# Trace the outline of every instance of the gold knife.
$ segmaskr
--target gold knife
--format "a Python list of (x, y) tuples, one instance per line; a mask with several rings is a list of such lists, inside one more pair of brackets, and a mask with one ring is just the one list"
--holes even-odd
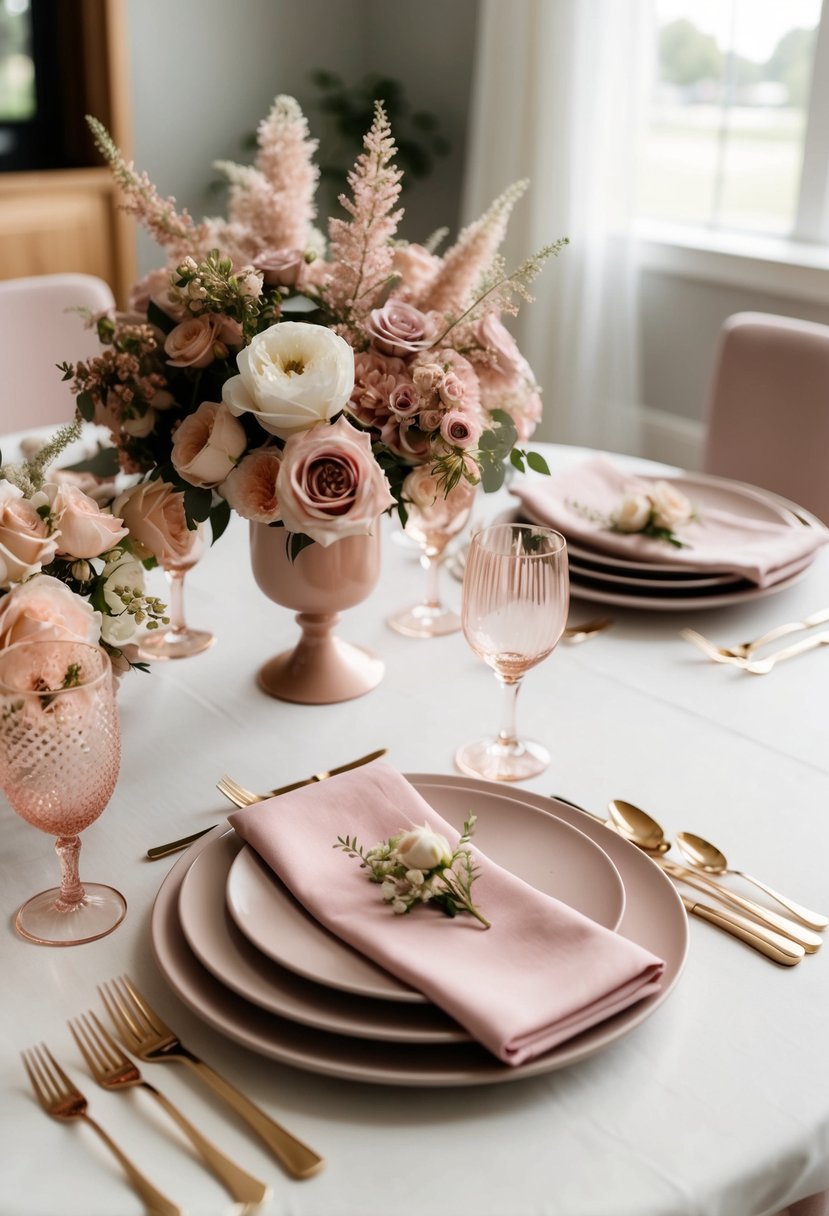
[[(265, 797), (277, 796), (351, 770), (364, 765), (385, 755), (388, 749), (382, 748), (364, 756), (340, 766), (270, 791)], [(185, 837), (165, 844), (148, 848), (146, 855), (149, 860), (156, 860), (185, 848), (215, 827), (215, 824)]]
[(689, 915), (694, 915), (713, 924), (741, 940), (774, 961), (785, 966), (793, 966), (800, 962), (805, 954), (804, 947), (738, 913), (717, 909), (682, 895), (682, 901)]

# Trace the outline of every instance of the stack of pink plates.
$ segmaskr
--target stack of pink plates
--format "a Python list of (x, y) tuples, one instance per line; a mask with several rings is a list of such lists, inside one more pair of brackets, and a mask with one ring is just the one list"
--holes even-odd
[(472, 808), (477, 815), (476, 844), (502, 866), (664, 958), (667, 967), (661, 991), (521, 1067), (506, 1067), (433, 1004), (320, 927), (231, 829), (220, 826), (196, 843), (171, 870), (157, 896), (152, 919), (152, 941), (157, 964), (175, 992), (197, 1015), (221, 1033), (262, 1054), (298, 1067), (343, 1078), (383, 1084), (421, 1086), (473, 1085), (513, 1080), (550, 1071), (590, 1056), (633, 1030), (666, 998), (680, 975), (688, 945), (685, 911), (670, 881), (646, 856), (602, 824), (563, 803), (524, 791), (504, 790), (476, 779), (420, 774), (408, 778), (438, 812), (459, 828)]
[[(666, 610), (683, 610), (726, 606), (774, 594), (792, 585), (804, 576), (816, 555), (816, 548), (804, 556), (800, 564), (787, 568), (785, 576), (762, 587), (726, 570), (694, 570), (693, 563), (672, 561), (672, 549), (665, 545), (665, 560), (638, 560), (624, 556), (615, 545), (612, 552), (601, 547), (602, 531), (598, 528), (591, 544), (567, 536), (572, 594), (582, 599), (635, 608)], [(687, 473), (666, 479), (690, 500), (700, 515), (711, 509), (728, 512), (751, 521), (826, 532), (825, 524), (805, 509), (771, 492), (738, 482), (703, 474)], [(521, 506), (521, 517), (537, 523), (549, 523), (547, 519), (535, 518), (526, 506)]]

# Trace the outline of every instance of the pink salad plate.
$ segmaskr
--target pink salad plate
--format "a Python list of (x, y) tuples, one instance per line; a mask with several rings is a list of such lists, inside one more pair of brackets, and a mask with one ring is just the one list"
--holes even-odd
[[(198, 858), (228, 831), (220, 826), (196, 843), (174, 866), (160, 888), (152, 913), (151, 938), (155, 961), (173, 991), (192, 1012), (219, 1033), (260, 1054), (301, 1069), (350, 1080), (376, 1084), (421, 1087), (467, 1086), (509, 1082), (540, 1075), (587, 1058), (611, 1046), (646, 1021), (673, 991), (683, 969), (688, 947), (687, 919), (682, 903), (671, 882), (647, 856), (610, 830), (567, 804), (522, 790), (493, 790), (490, 783), (469, 778), (419, 773), (408, 778), (441, 815), (462, 804), (467, 811), (485, 793), (498, 798), (505, 821), (529, 809), (577, 829), (604, 850), (621, 878), (626, 896), (619, 932), (665, 959), (664, 982), (659, 992), (520, 1067), (508, 1067), (472, 1041), (434, 1042), (392, 1041), (361, 1037), (311, 1025), (308, 1011), (298, 1010), (300, 1020), (292, 1020), (241, 996), (204, 966), (187, 942), (179, 915), (179, 899), (184, 879)], [(333, 1007), (352, 1012), (351, 1001), (364, 999), (319, 985)], [(383, 1011), (381, 1023), (393, 1009), (417, 1016), (427, 1007), (374, 1001)], [(516, 852), (520, 854), (520, 836), (513, 832)]]

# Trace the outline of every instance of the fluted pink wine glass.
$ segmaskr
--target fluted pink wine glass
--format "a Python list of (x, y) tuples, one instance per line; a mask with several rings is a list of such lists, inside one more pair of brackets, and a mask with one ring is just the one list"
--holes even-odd
[(443, 602), (440, 591), (440, 570), (448, 543), (463, 531), (469, 521), (475, 495), (475, 486), (461, 480), (446, 496), (438, 492), (433, 503), (426, 505), (407, 503), (407, 520), (403, 531), (420, 547), (420, 563), (426, 574), (426, 582), (423, 597), (419, 602), (396, 611), (387, 618), (388, 625), (397, 632), (407, 636), (427, 638), (442, 636), (460, 631), (461, 619), (457, 612)]
[(214, 644), (216, 638), (210, 631), (193, 629), (186, 622), (184, 603), (185, 575), (199, 562), (207, 547), (207, 542), (204, 524), (193, 532), (193, 542), (186, 558), (160, 562), (168, 579), (170, 601), (168, 607), (170, 624), (148, 633), (141, 643), (141, 651), (152, 660), (178, 659), (185, 658), (204, 652)]
[(496, 524), (474, 534), (463, 573), (462, 624), (467, 643), (493, 670), (502, 690), (502, 722), (497, 735), (463, 745), (456, 753), (455, 763), (462, 772), (496, 781), (519, 781), (539, 774), (550, 764), (549, 752), (542, 744), (519, 737), (516, 730), (516, 700), (524, 674), (549, 656), (563, 632), (569, 607), (569, 577), (565, 537), (550, 528), (521, 524)]
[(55, 846), (60, 864), (61, 884), (29, 899), (17, 912), (15, 927), (24, 938), (41, 945), (68, 946), (92, 941), (111, 932), (126, 915), (126, 900), (110, 885), (81, 883), (78, 870), (81, 832), (101, 815), (114, 790), (120, 767), (120, 730), (110, 660), (100, 647), (77, 641), (31, 641), (0, 650), (0, 784), (13, 810), (28, 823), (57, 838)]

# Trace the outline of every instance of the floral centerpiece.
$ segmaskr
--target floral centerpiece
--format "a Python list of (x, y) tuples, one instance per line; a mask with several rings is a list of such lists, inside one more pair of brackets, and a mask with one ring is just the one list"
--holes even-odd
[[(395, 144), (381, 103), (341, 200), (343, 217), (329, 219), (327, 243), (315, 225), (316, 146), (296, 100), (279, 96), (258, 130), (258, 151), (253, 166), (219, 163), (229, 182), (228, 217), (196, 222), (125, 161), (102, 125), (90, 118), (90, 127), (123, 192), (123, 204), (150, 232), (166, 254), (166, 265), (135, 285), (128, 312), (90, 318), (103, 345), (100, 356), (61, 368), (76, 398), (78, 417), (108, 427), (119, 472), (134, 482), (114, 502), (112, 519), (128, 531), (132, 559), (161, 560), (160, 549), (209, 518), (216, 539), (234, 510), (245, 519), (284, 528), (293, 557), (309, 542), (327, 546), (343, 537), (371, 533), (380, 514), (394, 509), (405, 524), (407, 501), (450, 503), (453, 494), (479, 483), (488, 491), (501, 486), (506, 464), (546, 471), (542, 457), (523, 448), (541, 415), (541, 399), (530, 368), (501, 319), (515, 312), (545, 260), (567, 242), (557, 240), (508, 273), (498, 252), (513, 207), (527, 183), (512, 186), (440, 256), (441, 231), (423, 245), (396, 240), (401, 172), (394, 166)], [(66, 584), (82, 595), (83, 584), (70, 569)]]

